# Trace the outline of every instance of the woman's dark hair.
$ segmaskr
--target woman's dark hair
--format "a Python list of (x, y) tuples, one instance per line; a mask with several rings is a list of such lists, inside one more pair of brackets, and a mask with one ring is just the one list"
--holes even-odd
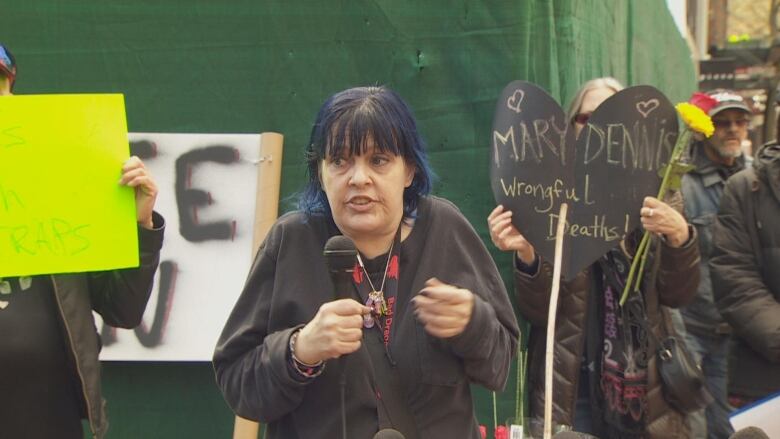
[(298, 208), (309, 214), (333, 217), (322, 185), (319, 173), (321, 161), (328, 157), (338, 157), (346, 153), (350, 155), (362, 155), (372, 143), (380, 151), (402, 157), (407, 164), (415, 169), (412, 184), (404, 190), (403, 199), (404, 218), (410, 218), (417, 207), (419, 198), (430, 193), (434, 177), (428, 161), (424, 143), (417, 130), (416, 123), (410, 108), (396, 92), (381, 86), (351, 88), (335, 94), (326, 100), (318, 112), (306, 150), (308, 182), (298, 197)]

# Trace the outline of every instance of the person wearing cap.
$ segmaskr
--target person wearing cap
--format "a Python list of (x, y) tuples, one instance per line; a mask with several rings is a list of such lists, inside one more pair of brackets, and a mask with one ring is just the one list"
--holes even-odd
[(689, 415), (688, 421), (694, 437), (727, 438), (734, 432), (727, 417), (731, 410), (727, 398), (728, 346), (731, 330), (716, 307), (713, 298), (713, 289), (708, 264), (712, 248), (712, 229), (726, 182), (729, 177), (744, 168), (746, 159), (743, 155), (741, 145), (748, 136), (750, 110), (741, 96), (730, 90), (718, 89), (704, 94), (695, 94), (692, 103), (707, 102), (707, 105), (700, 104), (712, 119), (715, 130), (710, 138), (697, 140), (690, 146), (689, 159), (695, 169), (683, 176), (682, 189), (685, 217), (697, 228), (701, 257), (699, 286), (693, 302), (681, 310), (686, 329), (686, 340), (691, 352), (700, 363), (710, 391), (715, 399), (705, 410)]
[(738, 408), (780, 391), (780, 268), (780, 174), (780, 147), (775, 139), (756, 150), (752, 165), (730, 178), (726, 185), (714, 228), (713, 249), (710, 261), (716, 305), (727, 322), (734, 328), (729, 360), (729, 403)]
[[(80, 439), (84, 437), (82, 419), (87, 419), (92, 437), (99, 439), (105, 437), (108, 424), (101, 392), (99, 354), (100, 340), (95, 328), (92, 311), (98, 312), (108, 325), (131, 329), (140, 323), (152, 290), (154, 275), (158, 266), (164, 231), (164, 219), (153, 210), (158, 190), (155, 181), (137, 157), (132, 157), (122, 166), (120, 184), (135, 188), (139, 246), (139, 268), (87, 273), (71, 273), (0, 278), (0, 397), (0, 436), (4, 438), (43, 438)], [(15, 59), (8, 49), (0, 43), (0, 100), (9, 99), (17, 71)]]

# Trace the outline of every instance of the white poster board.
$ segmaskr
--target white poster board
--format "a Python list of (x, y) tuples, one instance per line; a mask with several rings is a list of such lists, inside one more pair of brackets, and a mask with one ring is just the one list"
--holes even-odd
[(733, 427), (736, 431), (750, 427), (755, 427), (759, 428), (771, 438), (780, 438), (780, 419), (777, 414), (780, 414), (780, 393), (777, 393), (738, 410), (730, 415), (730, 421)]
[[(166, 220), (165, 238), (154, 288), (141, 325), (134, 330), (114, 329), (102, 324), (100, 317), (96, 315), (96, 323), (104, 344), (100, 360), (167, 361), (210, 361), (218, 337), (240, 293), (252, 261), (253, 238), (256, 221), (256, 204), (262, 204), (263, 194), (258, 195), (258, 182), (267, 165), (276, 160), (277, 175), (281, 165), (281, 148), (277, 157), (261, 156), (261, 136), (257, 134), (192, 134), (130, 133), (131, 152), (140, 156), (157, 181), (159, 193), (155, 208)], [(275, 219), (278, 200), (278, 180), (275, 189), (271, 222)]]

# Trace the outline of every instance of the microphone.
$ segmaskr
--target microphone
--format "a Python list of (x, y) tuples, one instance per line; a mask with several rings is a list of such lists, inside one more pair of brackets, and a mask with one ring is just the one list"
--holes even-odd
[(730, 436), (729, 439), (769, 439), (769, 437), (762, 429), (752, 426), (748, 426), (750, 427), (743, 428), (737, 431)]
[(334, 297), (337, 299), (350, 298), (352, 289), (351, 281), (352, 273), (354, 269), (356, 261), (357, 250), (353, 241), (348, 237), (341, 235), (337, 235), (328, 239), (325, 245), (323, 253), (334, 288)]
[(376, 433), (373, 437), (373, 439), (405, 439), (405, 436), (396, 430), (392, 429), (382, 429)]
[[(350, 298), (352, 289), (352, 273), (354, 269), (356, 261), (357, 251), (355, 244), (350, 238), (342, 235), (337, 235), (328, 239), (324, 247), (323, 254), (326, 260), (326, 264), (334, 287), (334, 298), (339, 299)], [(346, 367), (346, 358), (342, 358), (339, 362), (341, 366), (339, 381), (342, 434), (342, 439), (347, 439), (346, 409), (345, 400), (346, 377), (345, 373)]]

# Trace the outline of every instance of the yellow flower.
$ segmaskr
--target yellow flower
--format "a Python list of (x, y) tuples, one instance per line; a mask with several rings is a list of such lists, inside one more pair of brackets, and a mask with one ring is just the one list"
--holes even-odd
[(714, 131), (714, 127), (711, 119), (702, 109), (695, 105), (684, 102), (676, 105), (676, 109), (685, 124), (692, 130), (703, 134), (707, 137), (710, 137)]

